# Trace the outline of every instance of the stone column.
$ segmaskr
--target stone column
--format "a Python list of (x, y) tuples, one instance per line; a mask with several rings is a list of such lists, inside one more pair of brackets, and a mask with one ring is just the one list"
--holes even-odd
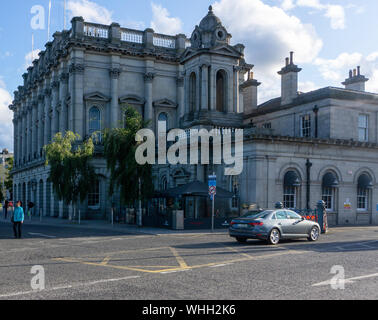
[(71, 124), (70, 125), (74, 133), (79, 134), (81, 138), (84, 138), (84, 110), (83, 93), (84, 87), (83, 89), (84, 71), (84, 65), (80, 63), (74, 62), (69, 67), (70, 78), (72, 77), (71, 100), (71, 105), (73, 116), (70, 120)]
[(204, 64), (203, 64), (201, 68), (202, 69), (201, 91), (201, 110), (208, 110), (208, 86), (208, 65)]
[(44, 91), (45, 98), (44, 111), (44, 134), (43, 145), (45, 145), (49, 144), (50, 140), (51, 128), (50, 107), (51, 103), (51, 89), (47, 85)]
[(18, 140), (18, 117), (16, 112), (14, 112), (14, 117), (12, 121), (13, 123), (13, 134), (14, 140), (13, 138), (14, 146), (13, 145), (14, 152), (14, 161), (17, 165), (18, 150), (17, 152)]
[[(29, 143), (29, 136), (31, 136), (30, 125), (28, 120), (31, 119), (31, 116), (26, 116), (32, 111), (28, 111), (27, 109), (23, 111), (22, 120), (23, 125), (21, 130), (22, 138), (23, 136), (21, 149), (22, 160), (21, 158), (23, 165), (25, 160), (25, 163), (28, 159), (28, 155), (27, 151), (29, 151), (31, 146)], [(26, 147), (29, 145), (29, 148)]]
[(34, 141), (33, 138), (35, 131), (33, 119), (34, 115), (34, 108), (32, 102), (31, 103), (28, 107), (27, 116), (26, 114), (27, 120), (26, 135), (25, 143), (26, 143), (25, 147), (26, 162), (31, 161), (33, 157), (33, 145)]
[[(118, 106), (119, 93), (118, 88), (119, 90), (119, 76), (121, 71), (119, 68), (115, 67), (110, 70), (111, 92), (111, 102), (109, 122), (109, 127), (112, 128), (116, 128), (118, 124), (119, 104)], [(113, 55), (112, 57), (112, 61), (114, 59)]]
[(41, 156), (41, 151), (43, 147), (44, 137), (44, 119), (45, 117), (44, 110), (45, 105), (44, 101), (44, 99), (45, 101), (43, 93), (38, 96), (38, 139), (37, 154), (37, 158), (40, 158)]
[(34, 161), (37, 152), (38, 144), (38, 105), (37, 101), (33, 101), (32, 110), (32, 154), (32, 158)]
[(66, 102), (68, 87), (68, 83), (69, 77), (68, 73), (62, 72), (59, 77), (60, 81), (59, 90), (59, 100), (60, 108), (59, 127), (59, 131), (63, 134), (68, 130), (68, 126), (67, 115), (68, 111), (67, 109)]
[(210, 110), (216, 110), (216, 74), (214, 68), (211, 68), (210, 71), (210, 106)]
[(181, 126), (180, 125), (180, 119), (184, 116), (185, 112), (185, 99), (184, 82), (184, 78), (185, 77), (181, 76), (177, 78), (177, 99), (178, 103), (177, 118), (177, 127)]
[(146, 121), (150, 121), (149, 127), (153, 129), (155, 126), (154, 127), (153, 110), (153, 85), (154, 73), (149, 72), (145, 74), (144, 78), (145, 82), (145, 98), (146, 100), (144, 114), (144, 120)]
[(58, 106), (58, 95), (59, 83), (56, 78), (54, 79), (53, 77), (53, 80), (51, 84), (51, 103), (52, 109), (51, 130), (51, 140), (53, 139), (55, 135), (59, 132), (59, 114), (57, 106)]

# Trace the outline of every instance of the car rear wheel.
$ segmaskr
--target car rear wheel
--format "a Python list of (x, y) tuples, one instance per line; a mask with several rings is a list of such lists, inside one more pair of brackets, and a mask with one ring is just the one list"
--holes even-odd
[(308, 238), (309, 241), (317, 241), (319, 238), (320, 232), (318, 227), (317, 226), (313, 226), (315, 227), (312, 227)]
[(270, 233), (269, 234), (268, 239), (268, 243), (273, 245), (277, 245), (279, 243), (280, 239), (280, 233), (278, 229), (272, 229)]
[(240, 243), (246, 243), (247, 242), (247, 238), (240, 237), (236, 237), (236, 240)]

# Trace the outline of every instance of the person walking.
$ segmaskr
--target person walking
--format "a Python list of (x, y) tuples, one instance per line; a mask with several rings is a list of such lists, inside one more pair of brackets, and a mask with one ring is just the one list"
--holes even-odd
[(21, 205), (22, 205), (21, 201), (17, 201), (17, 202), (16, 206), (14, 210), (12, 219), (13, 225), (14, 235), (17, 240), (17, 238), (20, 239), (21, 237), (21, 232), (22, 228), (21, 227), (24, 221), (24, 211)]
[(6, 221), (7, 217), (7, 214), (9, 206), (9, 204), (8, 200), (5, 200), (4, 209), (4, 218)]

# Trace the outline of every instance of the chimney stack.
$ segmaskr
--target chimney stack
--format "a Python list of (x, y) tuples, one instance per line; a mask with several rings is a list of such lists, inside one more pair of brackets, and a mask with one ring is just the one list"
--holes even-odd
[(286, 65), (278, 73), (281, 77), (281, 105), (291, 104), (296, 97), (297, 97), (298, 93), (298, 74), (302, 69), (295, 65), (293, 60), (294, 52), (290, 52), (290, 61), (289, 58), (285, 58)]
[(254, 79), (254, 73), (251, 71), (248, 72), (248, 77), (247, 81), (246, 81), (240, 85), (243, 94), (244, 114), (248, 114), (252, 112), (257, 109), (258, 97), (258, 93), (257, 88), (261, 83)]
[(345, 89), (349, 90), (353, 90), (365, 92), (365, 84), (369, 79), (362, 75), (361, 74), (361, 69), (359, 65), (356, 69), (350, 70), (349, 73), (349, 78), (348, 78), (342, 83), (345, 87)]

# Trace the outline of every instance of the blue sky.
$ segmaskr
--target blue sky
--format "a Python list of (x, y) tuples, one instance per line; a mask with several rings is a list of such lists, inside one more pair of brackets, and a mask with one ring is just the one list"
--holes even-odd
[[(375, 32), (378, 28), (378, 1), (374, 0), (201, 0), (186, 1), (182, 0), (66, 0), (67, 24), (69, 29), (71, 16), (81, 15), (88, 21), (106, 24), (117, 22), (123, 26), (142, 30), (151, 26), (156, 32), (172, 34), (184, 33), (189, 37), (194, 27), (206, 15), (208, 6), (212, 4), (216, 15), (220, 17), (224, 25), (233, 36), (231, 44), (242, 43), (246, 46), (246, 61), (255, 65), (254, 76), (263, 83), (259, 88), (259, 103), (280, 95), (280, 80), (276, 72), (283, 66), (285, 58), (291, 51), (295, 51), (295, 62), (303, 69), (299, 76), (299, 90), (304, 92), (327, 86), (341, 86), (340, 82), (347, 77), (349, 69), (361, 65), (362, 73), (371, 79), (367, 84), (367, 91), (378, 92), (378, 37)], [(12, 100), (13, 91), (22, 83), (22, 75), (30, 63), (32, 47), (32, 33), (34, 37), (34, 58), (48, 40), (47, 24), (49, 0), (14, 0), (7, 1), (0, 13), (0, 148), (6, 147), (12, 150), (12, 113), (7, 109)], [(55, 31), (64, 29), (64, 0), (52, 0), (50, 35)], [(33, 29), (31, 23), (35, 13), (30, 13), (34, 6), (43, 7), (45, 12), (44, 29)]]

